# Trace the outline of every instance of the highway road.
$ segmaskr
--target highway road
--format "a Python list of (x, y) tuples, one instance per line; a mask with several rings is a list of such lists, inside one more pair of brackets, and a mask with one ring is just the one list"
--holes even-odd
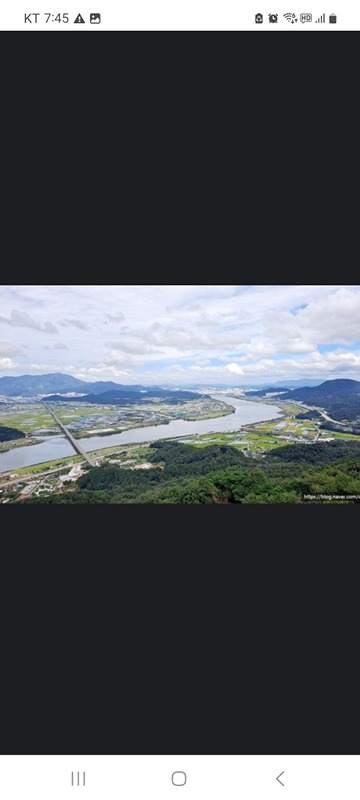
[(327, 413), (319, 408), (306, 406), (302, 404), (304, 408), (308, 409), (306, 410), (316, 411), (321, 414), (321, 415), (325, 420), (335, 424), (342, 427), (349, 427), (349, 424), (340, 422), (331, 418)]
[(291, 401), (286, 401), (291, 403), (299, 408), (302, 408), (306, 410), (318, 412), (326, 421), (333, 423), (337, 425), (345, 428), (349, 427), (349, 423), (343, 423), (337, 420), (332, 419), (326, 412), (319, 408), (313, 406), (311, 407), (300, 401)]

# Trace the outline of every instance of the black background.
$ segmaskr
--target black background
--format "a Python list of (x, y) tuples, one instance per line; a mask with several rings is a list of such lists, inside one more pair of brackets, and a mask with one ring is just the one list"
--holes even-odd
[(254, 507), (53, 507), (9, 506), (2, 510), (2, 701), (2, 752), (7, 753), (253, 754), (357, 752), (351, 725), (356, 722), (357, 632), (353, 615), (358, 603), (357, 527), (354, 506)]

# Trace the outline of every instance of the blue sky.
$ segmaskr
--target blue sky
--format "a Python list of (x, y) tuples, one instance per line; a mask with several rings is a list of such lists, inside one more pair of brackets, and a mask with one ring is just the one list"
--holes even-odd
[(360, 286), (354, 285), (217, 285), (170, 286), (139, 285), (113, 286), (16, 285), (0, 287), (0, 375), (41, 374), (49, 372), (66, 372), (85, 380), (111, 380), (126, 384), (139, 383), (204, 384), (253, 385), (292, 379), (346, 377), (360, 379)]

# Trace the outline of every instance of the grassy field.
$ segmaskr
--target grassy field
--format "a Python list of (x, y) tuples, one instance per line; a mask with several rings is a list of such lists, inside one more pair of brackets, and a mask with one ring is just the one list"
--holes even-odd
[[(15, 409), (10, 412), (0, 412), (0, 424), (9, 427), (13, 427), (27, 434), (31, 433), (40, 428), (52, 428), (56, 427), (53, 417), (48, 413), (42, 404), (31, 404)], [(113, 416), (114, 409), (102, 406), (85, 405), (80, 408), (67, 407), (58, 405), (56, 408), (57, 415), (62, 422), (66, 424), (79, 420), (83, 417), (94, 416)]]
[[(268, 452), (277, 448), (292, 444), (281, 437), (293, 436), (302, 437), (309, 442), (314, 441), (318, 434), (317, 428), (311, 420), (298, 421), (294, 419), (294, 413), (298, 413), (298, 407), (293, 404), (284, 404), (282, 404), (283, 416), (275, 419), (246, 426), (238, 432), (230, 433), (209, 434), (203, 437), (194, 437), (187, 440), (191, 444), (199, 448), (203, 448), (212, 444), (233, 446), (240, 450), (247, 450), (252, 453), (257, 452)], [(288, 413), (285, 417), (285, 407)], [(308, 428), (309, 432), (302, 430)]]
[[(276, 406), (282, 410), (286, 416), (295, 416), (300, 413), (304, 413), (305, 410), (304, 407), (292, 401), (286, 402), (276, 401)], [(271, 403), (274, 404), (274, 401)]]
[(114, 413), (114, 408), (112, 408), (100, 405), (98, 406), (81, 404), (83, 406), (75, 408), (57, 405), (56, 408), (56, 413), (59, 418), (65, 425), (70, 422), (81, 419), (82, 417), (97, 416), (112, 416)]
[(360, 441), (360, 437), (357, 435), (352, 434), (348, 433), (343, 433), (330, 430), (328, 430), (330, 431), (322, 430), (322, 435), (326, 437), (331, 437), (348, 440), (355, 440)]
[(213, 445), (224, 445), (236, 447), (239, 450), (250, 450), (250, 452), (257, 452), (260, 450), (269, 451), (287, 444), (286, 442), (275, 438), (274, 434), (270, 435), (247, 431), (243, 429), (241, 433), (234, 433), (226, 434), (222, 433), (216, 434), (210, 434), (203, 437), (193, 437), (183, 441), (198, 448), (204, 448)]
[(7, 427), (13, 427), (27, 434), (31, 433), (40, 428), (54, 428), (54, 420), (41, 404), (29, 404), (13, 411), (8, 413), (4, 412), (0, 412), (0, 424)]
[(234, 413), (232, 408), (228, 410), (224, 409), (223, 411), (215, 412), (216, 413), (202, 415), (200, 414), (192, 416), (188, 416), (188, 417), (184, 415), (182, 418), (186, 421), (194, 422), (195, 421), (201, 421), (214, 419), (227, 416)]

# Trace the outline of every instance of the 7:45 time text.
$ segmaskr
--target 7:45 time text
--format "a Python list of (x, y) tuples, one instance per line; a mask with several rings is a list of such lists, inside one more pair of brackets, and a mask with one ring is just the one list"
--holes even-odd
[(48, 13), (32, 12), (30, 13), (24, 13), (24, 22), (31, 24), (37, 24), (42, 22), (49, 23), (54, 22), (67, 24), (69, 21), (69, 15), (67, 12), (54, 14), (55, 13)]

